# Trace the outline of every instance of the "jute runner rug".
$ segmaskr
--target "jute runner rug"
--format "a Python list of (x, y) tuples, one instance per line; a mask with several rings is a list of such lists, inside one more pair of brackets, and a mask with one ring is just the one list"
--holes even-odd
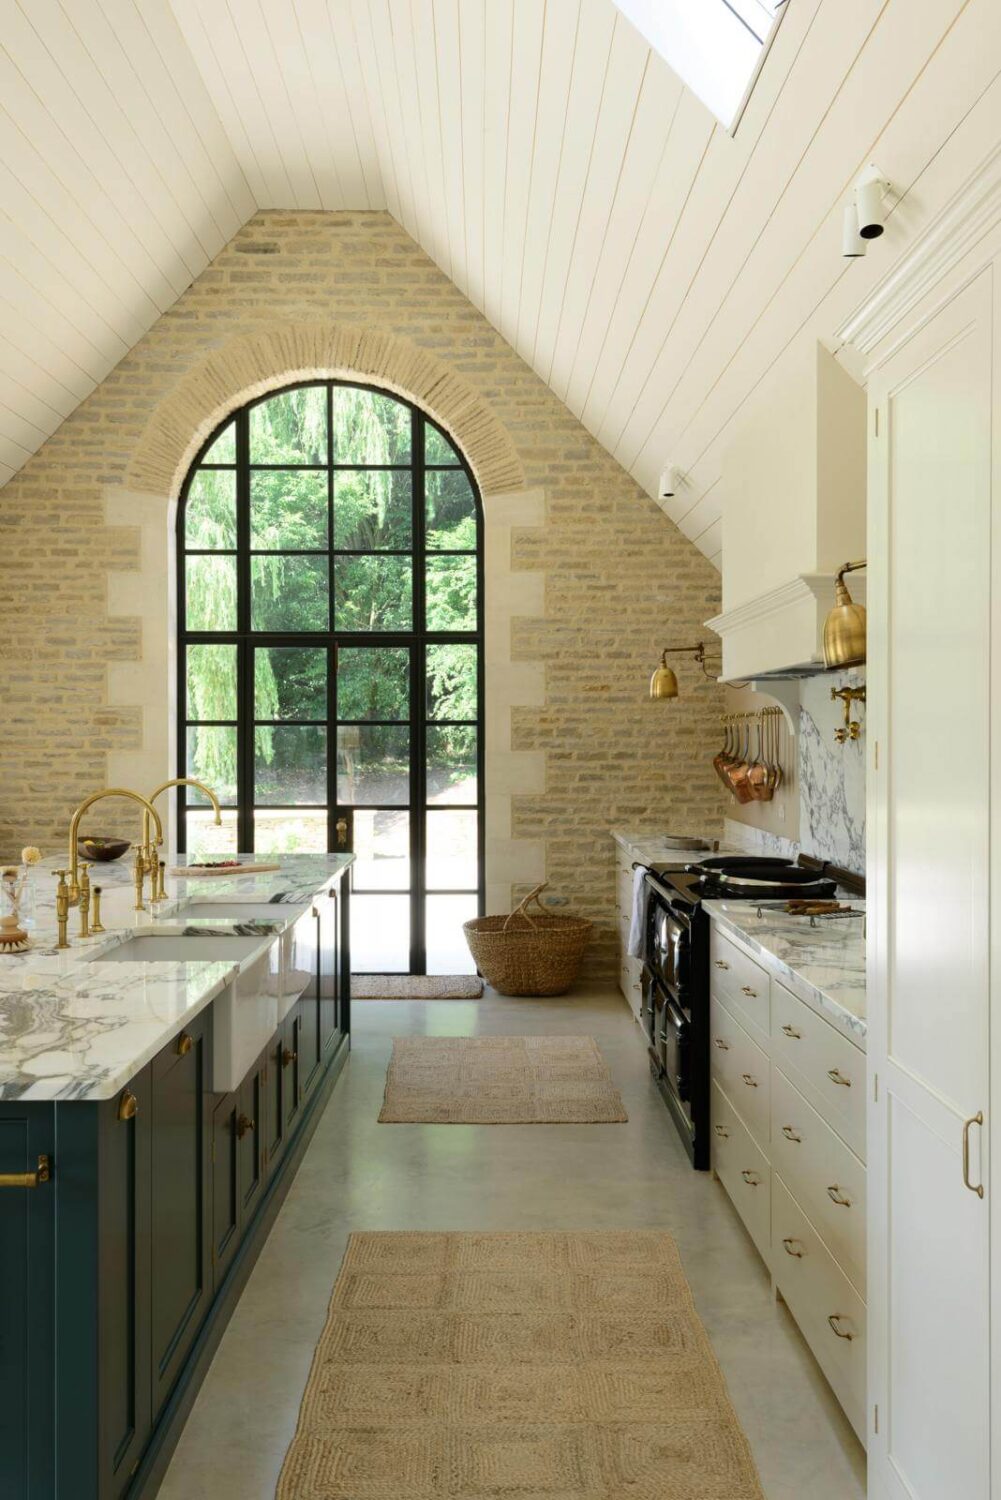
[(384, 1103), (378, 1120), (384, 1123), (616, 1123), (628, 1120), (622, 1101), (594, 1039), (586, 1036), (421, 1037), (395, 1037), (387, 1075)]
[(749, 1449), (669, 1235), (658, 1231), (571, 1233), (361, 1233), (350, 1238), (277, 1489), (279, 1500), (622, 1500), (764, 1500)]
[(351, 999), (442, 999), (479, 998), (483, 995), (484, 985), (480, 977), (467, 975), (445, 976), (374, 975), (356, 975), (351, 979)]

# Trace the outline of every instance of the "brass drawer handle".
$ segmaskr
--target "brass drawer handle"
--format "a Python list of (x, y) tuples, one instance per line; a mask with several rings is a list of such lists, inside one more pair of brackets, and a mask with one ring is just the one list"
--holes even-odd
[(753, 998), (757, 997), (758, 992), (750, 986), (745, 985), (741, 987), (741, 992), (745, 995)]
[(717, 968), (721, 970), (729, 970), (731, 964), (721, 959), (717, 959), (713, 962)]
[(730, 1050), (730, 1044), (720, 1037), (715, 1037), (713, 1040), (713, 1045), (718, 1049), (722, 1051), (726, 1051)]
[(781, 1029), (784, 1035), (792, 1039), (801, 1039), (802, 1033), (792, 1026), (788, 1024), (784, 1024)]
[(782, 1133), (787, 1140), (796, 1143), (802, 1143), (802, 1136), (790, 1125), (781, 1126)]
[(242, 1140), (245, 1135), (256, 1128), (254, 1119), (250, 1118), (242, 1112), (238, 1117), (236, 1122), (235, 1131), (237, 1138)]
[(983, 1112), (979, 1111), (964, 1121), (962, 1139), (962, 1168), (964, 1185), (982, 1199), (985, 1191), (983, 1184), (973, 1184), (970, 1178), (970, 1146), (969, 1137), (971, 1127), (975, 1124), (982, 1127), (984, 1122)]
[(125, 1090), (120, 1099), (117, 1114), (118, 1121), (126, 1121), (134, 1118), (138, 1112), (138, 1099), (130, 1090)]
[(34, 1172), (0, 1174), (0, 1188), (36, 1188), (42, 1183), (50, 1181), (51, 1175), (51, 1163), (48, 1155), (40, 1154), (37, 1160), (37, 1168)]
[(754, 1088), (758, 1087), (757, 1081), (748, 1073), (742, 1073), (742, 1079), (746, 1086)]
[(827, 1191), (828, 1195), (835, 1204), (848, 1207), (852, 1206), (852, 1200), (844, 1195), (838, 1184), (827, 1186)]
[(714, 1130), (718, 1137), (725, 1139), (729, 1139), (730, 1132), (721, 1124), (714, 1125)]
[(837, 1067), (827, 1070), (827, 1076), (836, 1084), (840, 1086), (851, 1087), (852, 1085), (851, 1079), (844, 1076)]
[(755, 1187), (761, 1185), (761, 1178), (754, 1170), (744, 1169), (741, 1172), (742, 1179), (750, 1186)]
[(184, 1056), (188, 1054), (192, 1048), (193, 1042), (191, 1035), (182, 1030), (178, 1038), (176, 1050), (178, 1056)]
[(282, 1066), (286, 1067), (291, 1063), (297, 1060), (297, 1052), (286, 1047), (282, 1049), (281, 1058)]
[(781, 1241), (787, 1254), (794, 1258), (803, 1258), (806, 1252), (802, 1247), (801, 1242), (792, 1238), (785, 1238)]
[(851, 1342), (856, 1336), (854, 1332), (848, 1331), (843, 1331), (838, 1325), (843, 1321), (847, 1321), (843, 1315), (833, 1314), (828, 1316), (827, 1320), (833, 1332), (840, 1338)]

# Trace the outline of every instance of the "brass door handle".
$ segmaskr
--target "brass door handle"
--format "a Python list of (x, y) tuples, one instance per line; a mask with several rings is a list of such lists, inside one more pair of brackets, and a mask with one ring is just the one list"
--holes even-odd
[(729, 1139), (729, 1132), (722, 1124), (715, 1124), (714, 1130), (718, 1137), (725, 1139)]
[(337, 843), (339, 847), (344, 847), (347, 842), (348, 824), (346, 819), (342, 817), (337, 820), (335, 827), (337, 838)]
[(983, 1112), (979, 1111), (964, 1121), (962, 1139), (962, 1168), (964, 1185), (982, 1199), (985, 1191), (983, 1183), (975, 1184), (970, 1180), (970, 1144), (969, 1139), (971, 1127), (975, 1124), (982, 1127), (984, 1122)]
[(781, 1127), (782, 1133), (787, 1140), (796, 1143), (801, 1143), (802, 1139), (801, 1135), (795, 1131), (793, 1127), (786, 1125)]
[(837, 1184), (827, 1186), (827, 1191), (828, 1195), (835, 1204), (848, 1207), (852, 1206), (852, 1200), (844, 1195)]
[(42, 1183), (50, 1181), (51, 1175), (51, 1163), (48, 1155), (40, 1154), (37, 1160), (37, 1167), (35, 1171), (22, 1173), (0, 1173), (0, 1188), (36, 1188)]
[(781, 1241), (787, 1254), (794, 1258), (803, 1258), (806, 1252), (802, 1247), (801, 1242), (792, 1238), (785, 1238)]
[(282, 1066), (286, 1067), (291, 1063), (297, 1060), (297, 1052), (286, 1047), (282, 1049), (281, 1058)]
[(183, 1030), (178, 1037), (176, 1050), (178, 1056), (184, 1056), (191, 1051), (193, 1043), (192, 1036)]
[(741, 992), (745, 995), (751, 997), (757, 997), (758, 992), (751, 987), (746, 985), (741, 987)]
[(742, 1073), (742, 1079), (746, 1086), (754, 1088), (758, 1087), (757, 1081), (748, 1073)]
[(730, 966), (729, 963), (721, 959), (717, 959), (713, 962), (717, 968), (721, 970), (729, 970)]
[(838, 1325), (843, 1321), (847, 1321), (843, 1315), (836, 1314), (828, 1315), (827, 1321), (832, 1330), (838, 1337), (847, 1341), (852, 1341), (856, 1336), (852, 1331), (843, 1331)]
[(723, 1038), (717, 1037), (713, 1039), (714, 1046), (718, 1049), (724, 1051), (730, 1050), (730, 1045)]
[(248, 1132), (255, 1129), (255, 1121), (242, 1113), (238, 1117), (236, 1122), (235, 1131), (237, 1139), (242, 1139)]
[(801, 1039), (802, 1033), (789, 1024), (785, 1024), (781, 1027), (783, 1034), (792, 1039)]
[(126, 1121), (135, 1117), (138, 1112), (138, 1101), (136, 1096), (130, 1091), (126, 1089), (120, 1097), (117, 1114), (118, 1121)]
[(827, 1070), (827, 1075), (835, 1084), (847, 1087), (851, 1087), (851, 1080), (843, 1075), (837, 1067)]
[(752, 1170), (747, 1169), (743, 1169), (740, 1174), (745, 1182), (752, 1187), (756, 1187), (761, 1184), (761, 1179), (759, 1175)]

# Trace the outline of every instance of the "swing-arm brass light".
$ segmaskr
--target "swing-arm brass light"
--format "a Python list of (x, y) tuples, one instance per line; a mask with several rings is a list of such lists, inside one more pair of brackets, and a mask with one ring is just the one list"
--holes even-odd
[(866, 559), (847, 563), (838, 570), (835, 583), (835, 602), (825, 621), (823, 636), (824, 661), (827, 669), (865, 664), (866, 659), (866, 611), (864, 606), (854, 603), (844, 581), (845, 574), (867, 568)]
[(667, 657), (671, 654), (683, 654), (691, 656), (700, 666), (704, 675), (711, 680), (715, 680), (714, 675), (706, 666), (706, 645), (703, 641), (690, 646), (667, 648), (663, 650), (660, 663), (651, 676), (649, 695), (652, 700), (667, 700), (679, 697), (679, 689), (676, 674), (668, 664)]

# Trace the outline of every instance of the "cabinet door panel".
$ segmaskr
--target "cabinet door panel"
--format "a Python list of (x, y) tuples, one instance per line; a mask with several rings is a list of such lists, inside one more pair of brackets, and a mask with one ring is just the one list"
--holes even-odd
[(237, 1172), (241, 1234), (245, 1231), (246, 1225), (254, 1212), (264, 1178), (263, 1155), (265, 1097), (263, 1077), (264, 1063), (263, 1059), (245, 1081), (239, 1091), (237, 1115), (234, 1127), (236, 1142)]
[(209, 1168), (207, 1095), (210, 1047), (207, 1020), (204, 1014), (156, 1057), (152, 1063), (151, 1223), (152, 1279), (153, 1408), (157, 1414), (169, 1392), (206, 1313), (211, 1291)]
[(214, 1285), (218, 1288), (238, 1243), (240, 1223), (239, 1204), (237, 1132), (238, 1100), (234, 1092), (223, 1097), (215, 1107), (212, 1119), (212, 1252)]
[(336, 888), (332, 888), (316, 901), (319, 914), (319, 991), (320, 1011), (319, 1022), (321, 1059), (339, 1038), (341, 1025), (340, 1002), (339, 905)]
[(289, 1130), (298, 1116), (302, 1094), (300, 1052), (302, 1026), (300, 1012), (297, 1008), (286, 1020), (284, 1028), (284, 1048), (281, 1059), (284, 1071), (283, 1090), (283, 1100), (285, 1131)]
[(285, 1097), (288, 1080), (287, 1070), (284, 1061), (287, 1026), (287, 1022), (280, 1027), (267, 1053), (264, 1087), (265, 1117), (265, 1140), (267, 1167), (269, 1174), (284, 1150), (286, 1131), (286, 1112)]

